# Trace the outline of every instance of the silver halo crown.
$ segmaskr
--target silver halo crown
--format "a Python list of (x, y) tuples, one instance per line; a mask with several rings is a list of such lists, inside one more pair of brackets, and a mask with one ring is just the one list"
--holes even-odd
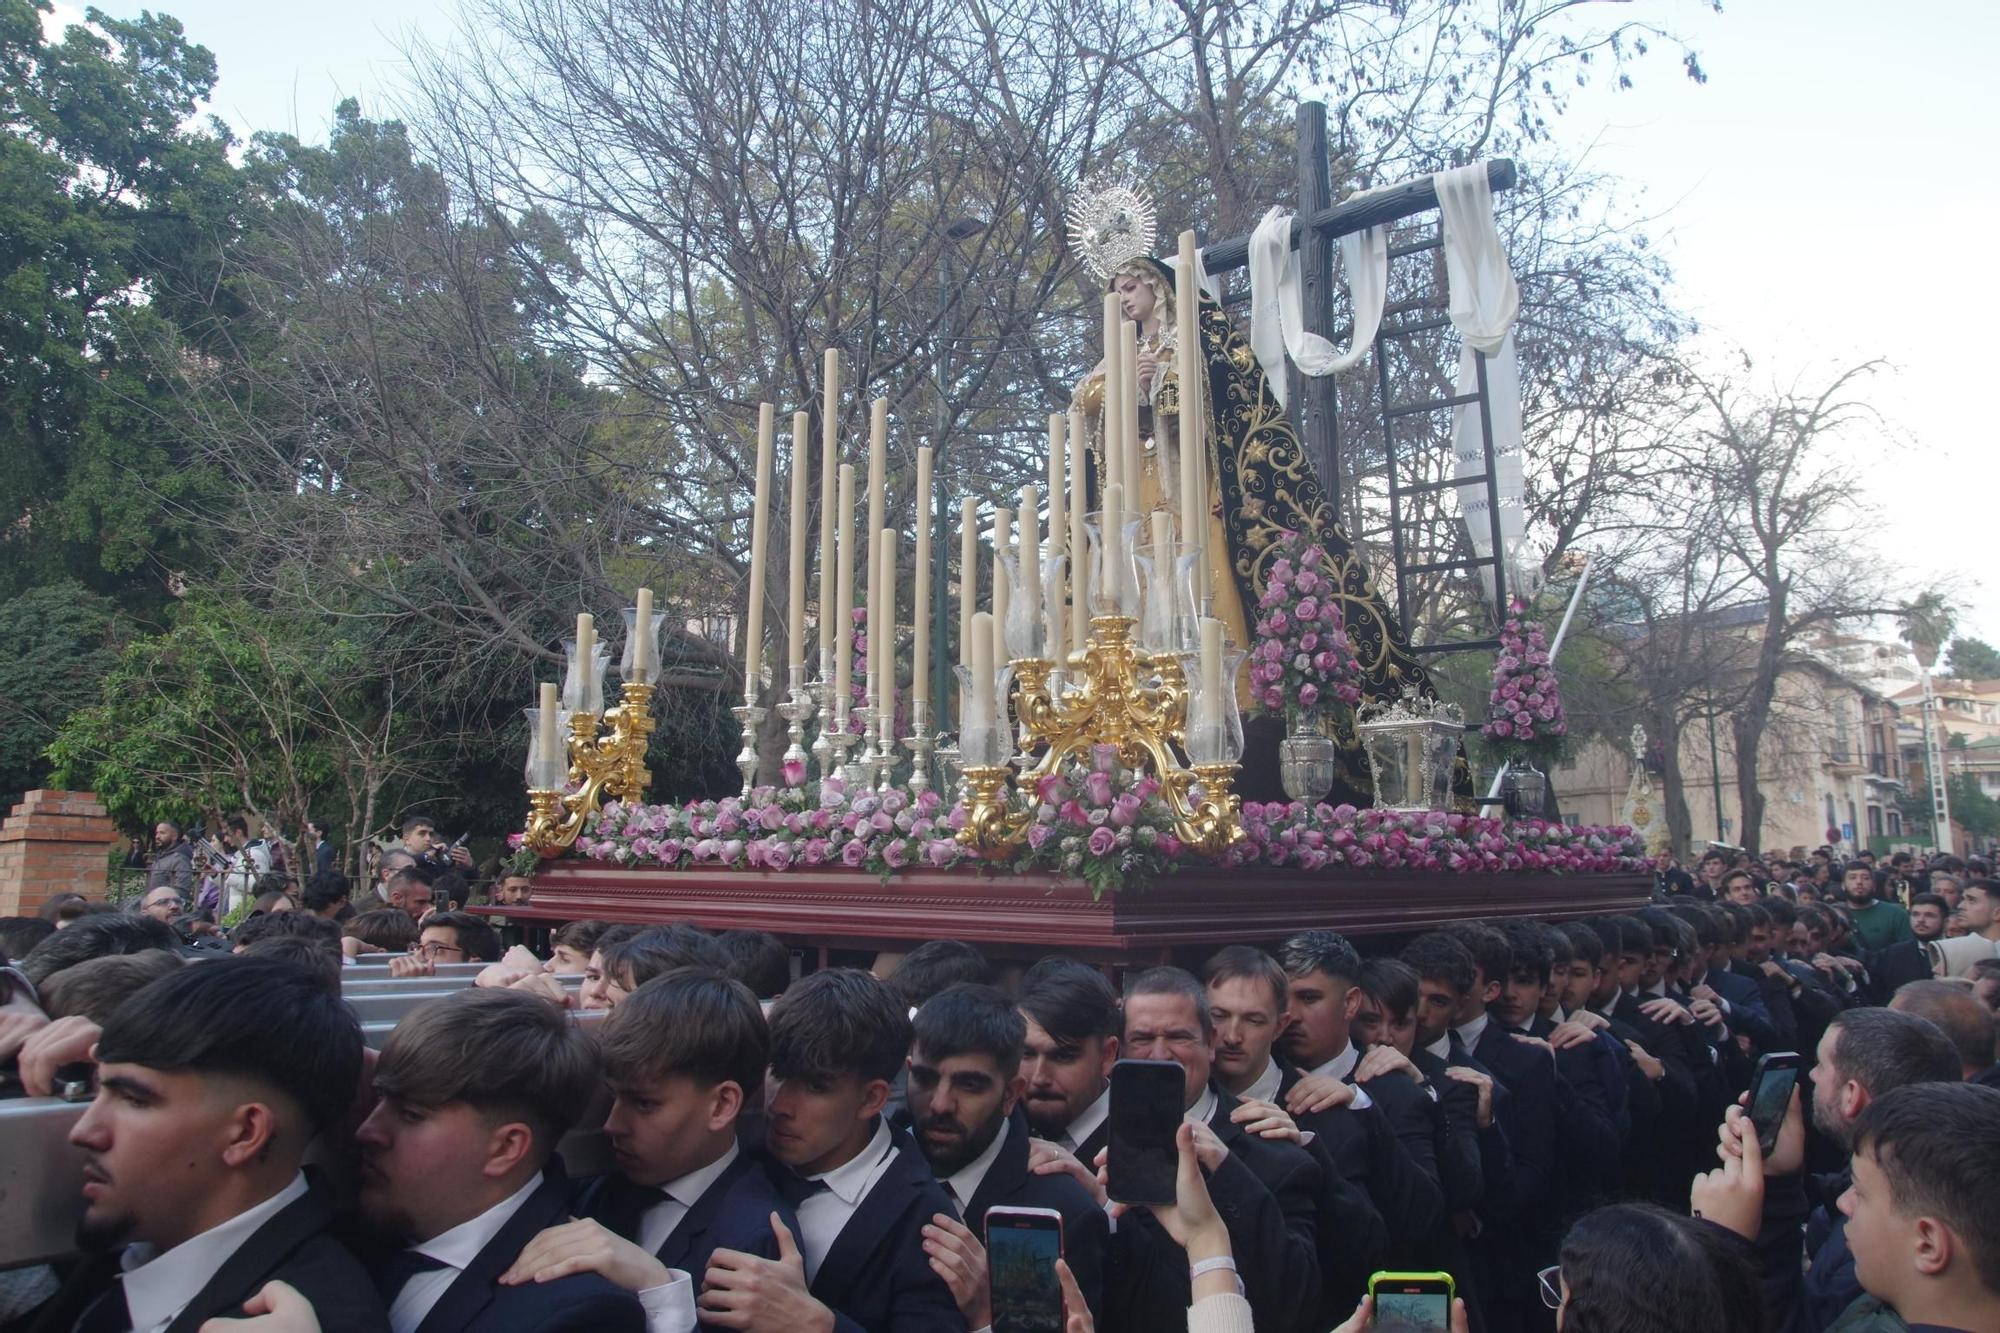
[(1125, 178), (1095, 177), (1080, 182), (1065, 211), (1072, 250), (1099, 282), (1108, 282), (1120, 268), (1135, 259), (1151, 253), (1156, 234), (1156, 211), (1151, 195)]

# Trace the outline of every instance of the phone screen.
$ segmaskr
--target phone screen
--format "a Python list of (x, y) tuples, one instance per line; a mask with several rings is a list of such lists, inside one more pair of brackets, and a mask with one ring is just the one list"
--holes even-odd
[(1449, 1326), (1450, 1298), (1444, 1291), (1426, 1292), (1395, 1292), (1376, 1288), (1374, 1318), (1379, 1324), (1395, 1319), (1420, 1328), (1446, 1330)]
[(1767, 1154), (1774, 1150), (1777, 1133), (1783, 1122), (1798, 1075), (1796, 1056), (1787, 1061), (1777, 1061), (1768, 1057), (1760, 1067), (1750, 1107), (1751, 1120), (1758, 1133), (1760, 1148)]
[(1058, 1227), (1003, 1225), (991, 1218), (986, 1230), (993, 1333), (1062, 1333), (1064, 1322), (1062, 1293), (1054, 1262), (1061, 1256), (1061, 1237)]
[(1185, 1075), (1180, 1065), (1171, 1061), (1121, 1060), (1113, 1066), (1108, 1124), (1107, 1188), (1112, 1200), (1125, 1203), (1171, 1203), (1175, 1199), (1178, 1158), (1175, 1137), (1182, 1121)]

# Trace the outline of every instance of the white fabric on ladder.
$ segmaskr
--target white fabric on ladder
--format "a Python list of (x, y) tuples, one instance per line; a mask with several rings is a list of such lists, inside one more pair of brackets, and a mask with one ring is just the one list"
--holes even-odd
[(1375, 341), (1386, 299), (1388, 251), (1386, 229), (1380, 226), (1340, 237), (1340, 251), (1350, 290), (1353, 313), (1353, 339), (1347, 352), (1338, 352), (1328, 339), (1304, 330), (1297, 253), (1290, 245), (1291, 213), (1273, 207), (1253, 232), (1248, 249), (1252, 297), (1252, 346), (1280, 407), (1286, 406), (1287, 382), (1284, 363), (1287, 354), (1305, 375), (1318, 377), (1342, 371), (1359, 362)]
[[(1495, 224), (1486, 164), (1476, 163), (1434, 175), (1440, 208), (1451, 321), (1463, 337), (1456, 394), (1465, 397), (1478, 393), (1477, 353), (1486, 354), (1487, 396), (1494, 452), (1494, 493), (1498, 503), (1501, 552), (1515, 590), (1527, 595), (1539, 571), (1520, 568), (1519, 558), (1525, 526), (1520, 390), (1513, 327), (1519, 308), (1519, 291)], [(1453, 440), (1456, 477), (1474, 477), (1486, 471), (1479, 405), (1475, 402), (1454, 407)], [(1492, 526), (1484, 483), (1471, 482), (1458, 488), (1472, 549), (1481, 557), (1493, 555)], [(1495, 591), (1491, 570), (1481, 570), (1489, 599)]]

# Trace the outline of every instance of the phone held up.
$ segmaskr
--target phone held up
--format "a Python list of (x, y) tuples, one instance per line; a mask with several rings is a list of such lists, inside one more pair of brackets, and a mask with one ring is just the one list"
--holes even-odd
[(1114, 1064), (1110, 1081), (1110, 1105), (1108, 1121), (1107, 1190), (1113, 1200), (1124, 1203), (1171, 1203), (1175, 1199), (1178, 1168), (1177, 1133), (1183, 1117), (1185, 1074), (1180, 1064), (1172, 1061), (1121, 1059)]
[(1063, 1333), (1066, 1312), (1055, 1262), (1064, 1255), (1061, 1214), (1051, 1209), (995, 1207), (988, 1210), (984, 1221), (993, 1333)]
[(1369, 1294), (1373, 1303), (1373, 1320), (1379, 1324), (1393, 1320), (1422, 1329), (1449, 1330), (1452, 1303), (1455, 1293), (1454, 1279), (1446, 1272), (1400, 1272), (1378, 1271), (1369, 1278)]
[(1750, 1119), (1757, 1132), (1760, 1149), (1767, 1156), (1774, 1151), (1778, 1133), (1783, 1123), (1799, 1075), (1800, 1057), (1797, 1052), (1771, 1052), (1760, 1057), (1751, 1080)]

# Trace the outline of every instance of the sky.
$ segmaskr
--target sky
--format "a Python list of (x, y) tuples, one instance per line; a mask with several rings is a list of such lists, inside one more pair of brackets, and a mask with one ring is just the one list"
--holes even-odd
[[(1697, 49), (1710, 81), (1696, 86), (1664, 50), (1636, 68), (1634, 89), (1583, 91), (1555, 127), (1559, 140), (1617, 178), (1675, 268), (1679, 304), (1703, 324), (1705, 349), (1718, 356), (1740, 349), (1772, 384), (1819, 383), (1841, 368), (1880, 357), (1892, 367), (1865, 390), (1888, 426), (1880, 439), (1856, 439), (1853, 461), (1864, 469), (1879, 556), (1918, 579), (1953, 578), (1959, 586), (1959, 630), (2000, 644), (2000, 584), (1983, 538), (2000, 486), (2000, 451), (1975, 395), (1987, 386), (1977, 315), (2000, 313), (2000, 266), (1980, 257), (2000, 207), (2000, 186), (1975, 164), (1994, 159), (2000, 88), (1987, 67), (2000, 44), (2000, 5), (1988, 0), (1926, 0), (1906, 7), (1873, 0), (1736, 0), (1720, 15), (1694, 0), (1632, 7), (1665, 20)], [(413, 32), (447, 39), (456, 23), (452, 0), (291, 0), (151, 0), (217, 55), (220, 76), (211, 109), (243, 133), (283, 129), (323, 140), (339, 98), (358, 95), (367, 111), (388, 111), (406, 72), (400, 52)], [(138, 5), (99, 0), (110, 13), (135, 13)]]

